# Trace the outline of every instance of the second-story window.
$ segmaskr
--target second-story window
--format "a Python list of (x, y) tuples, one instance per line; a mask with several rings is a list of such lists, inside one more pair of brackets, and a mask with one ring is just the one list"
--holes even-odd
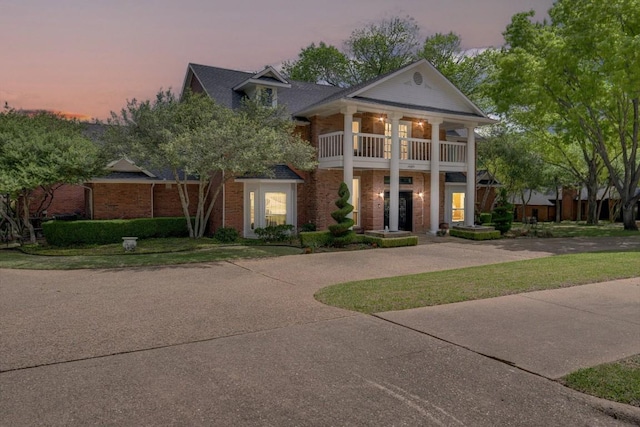
[(262, 87), (257, 91), (257, 95), (262, 105), (269, 107), (273, 107), (277, 106), (277, 97), (276, 88)]

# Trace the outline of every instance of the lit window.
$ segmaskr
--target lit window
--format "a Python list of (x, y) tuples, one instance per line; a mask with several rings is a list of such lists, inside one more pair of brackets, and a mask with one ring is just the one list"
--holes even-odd
[(265, 192), (265, 226), (273, 226), (286, 224), (287, 210), (287, 194), (283, 192)]
[(352, 212), (352, 218), (354, 221), (354, 226), (360, 226), (359, 216), (360, 196), (360, 181), (359, 177), (353, 178), (353, 183), (352, 204), (354, 208)]

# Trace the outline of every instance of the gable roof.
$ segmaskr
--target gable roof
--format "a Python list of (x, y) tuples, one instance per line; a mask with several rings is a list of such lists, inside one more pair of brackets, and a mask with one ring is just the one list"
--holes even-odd
[(360, 84), (347, 88), (298, 111), (294, 114), (303, 116), (334, 102), (343, 101), (356, 101), (360, 103), (379, 104), (406, 109), (477, 118), (481, 122), (490, 123), (494, 122), (471, 101), (432, 65), (426, 59), (421, 59), (404, 67)]
[[(251, 73), (191, 63), (188, 68), (183, 87), (183, 93), (190, 85), (191, 79), (196, 78), (205, 92), (218, 103), (227, 107), (235, 109), (240, 107), (244, 94), (240, 91), (233, 88), (243, 87), (243, 84), (261, 73)], [(316, 102), (343, 89), (335, 87), (306, 82), (294, 81), (288, 81), (289, 87), (278, 86), (278, 103), (287, 107), (288, 111), (292, 113)], [(265, 78), (274, 78), (271, 74)], [(265, 74), (259, 77), (264, 78)]]

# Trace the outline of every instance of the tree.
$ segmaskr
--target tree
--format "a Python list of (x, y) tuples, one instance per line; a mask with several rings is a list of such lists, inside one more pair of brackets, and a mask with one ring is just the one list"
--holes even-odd
[(345, 87), (349, 79), (349, 61), (346, 56), (335, 47), (321, 42), (317, 46), (313, 43), (305, 48), (302, 49), (297, 60), (293, 61), (286, 61), (283, 65), (282, 71), (289, 79), (317, 83), (325, 83), (334, 86)]
[(584, 140), (600, 157), (621, 199), (624, 228), (628, 230), (638, 230), (634, 217), (634, 208), (640, 198), (636, 192), (640, 179), (639, 135), (640, 125), (640, 0), (558, 0), (550, 11), (550, 22), (531, 23), (532, 12), (516, 14), (504, 34), (508, 45), (498, 62), (497, 78), (493, 92), (500, 111), (507, 112), (511, 117), (524, 123), (537, 123), (537, 127), (552, 128), (559, 133), (565, 133), (578, 141)]
[(15, 218), (9, 218), (8, 210), (0, 210), (0, 214), (15, 228), (28, 230), (30, 241), (36, 243), (35, 230), (30, 220), (31, 196), (36, 189), (40, 188), (45, 192), (57, 185), (79, 183), (99, 174), (104, 166), (99, 156), (99, 151), (95, 144), (82, 134), (82, 124), (64, 119), (53, 114), (43, 112), (30, 116), (10, 109), (0, 114), (0, 193), (8, 194), (13, 199), (20, 200), (22, 212)]
[(416, 52), (419, 45), (419, 27), (411, 17), (402, 18), (394, 17), (389, 19), (385, 19), (378, 23), (373, 23), (363, 28), (354, 30), (345, 45), (348, 56), (352, 59), (351, 70), (353, 83), (362, 82), (405, 66), (416, 59)]
[(473, 101), (485, 109), (491, 109), (485, 93), (482, 89), (485, 81), (490, 74), (496, 57), (497, 52), (492, 49), (481, 51), (466, 51), (462, 48), (460, 35), (451, 32), (447, 34), (437, 33), (426, 38), (422, 48), (418, 53), (418, 57), (426, 59), (433, 65), (462, 92)]
[(338, 208), (338, 210), (332, 212), (331, 215), (336, 222), (328, 227), (332, 236), (332, 241), (335, 246), (343, 246), (353, 240), (354, 233), (352, 229), (355, 221), (347, 216), (354, 210), (353, 205), (349, 204), (348, 201), (350, 194), (347, 184), (345, 182), (341, 182), (338, 192), (339, 199), (334, 203)]
[(354, 30), (344, 44), (345, 49), (341, 52), (335, 47), (321, 42), (317, 45), (313, 43), (300, 51), (297, 60), (285, 62), (283, 66), (283, 73), (292, 79), (345, 87), (357, 84), (399, 68), (417, 59), (416, 54), (419, 43), (419, 27), (411, 17), (402, 18), (395, 17), (370, 24), (362, 28)]
[[(140, 164), (155, 168), (170, 168), (177, 186), (190, 237), (198, 238), (203, 236), (212, 211), (225, 183), (236, 177), (246, 175), (270, 175), (275, 164), (291, 164), (300, 169), (307, 170), (314, 166), (314, 149), (294, 133), (294, 124), (281, 108), (262, 107), (260, 100), (246, 101), (243, 107), (236, 111), (219, 105), (206, 95), (186, 92), (181, 101), (170, 91), (159, 91), (154, 101), (130, 101), (120, 114), (113, 113), (109, 121), (112, 126), (106, 137), (113, 152), (125, 153)], [(196, 211), (193, 226), (190, 215), (190, 201), (187, 183), (189, 176), (198, 180)]]

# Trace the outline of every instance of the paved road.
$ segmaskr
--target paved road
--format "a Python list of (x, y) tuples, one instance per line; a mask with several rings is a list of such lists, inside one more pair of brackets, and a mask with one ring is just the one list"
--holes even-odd
[[(325, 306), (313, 300), (313, 292), (326, 285), (350, 279), (380, 277), (547, 256), (569, 246), (582, 246), (572, 250), (593, 250), (593, 240), (562, 245), (554, 242), (546, 247), (507, 247), (502, 244), (468, 244), (453, 240), (410, 248), (320, 254), (175, 267), (59, 272), (0, 270), (0, 425), (475, 425), (623, 425), (596, 408), (591, 400), (543, 377), (556, 377), (557, 371), (546, 372), (527, 360), (531, 353), (518, 354), (480, 339), (478, 344), (446, 329), (460, 319), (477, 323), (472, 335), (480, 338), (484, 321), (488, 336), (508, 335), (513, 331), (496, 329), (491, 317), (482, 319), (474, 302), (464, 316), (459, 305), (452, 305), (458, 314), (411, 311), (405, 321), (395, 317), (404, 313), (387, 313), (374, 317)], [(603, 308), (597, 315), (619, 320), (631, 339), (640, 329), (636, 318), (609, 316)], [(638, 349), (610, 347), (608, 355), (596, 354), (597, 360), (614, 360)], [(595, 247), (640, 245), (640, 239), (597, 240)], [(638, 282), (615, 284), (623, 290), (638, 291)], [(508, 300), (504, 302), (504, 316), (519, 313)], [(560, 315), (555, 319), (575, 324), (574, 318)], [(631, 408), (623, 407), (620, 413), (638, 416)], [(582, 344), (592, 342), (591, 336), (584, 336)], [(634, 315), (634, 302), (626, 308)]]

